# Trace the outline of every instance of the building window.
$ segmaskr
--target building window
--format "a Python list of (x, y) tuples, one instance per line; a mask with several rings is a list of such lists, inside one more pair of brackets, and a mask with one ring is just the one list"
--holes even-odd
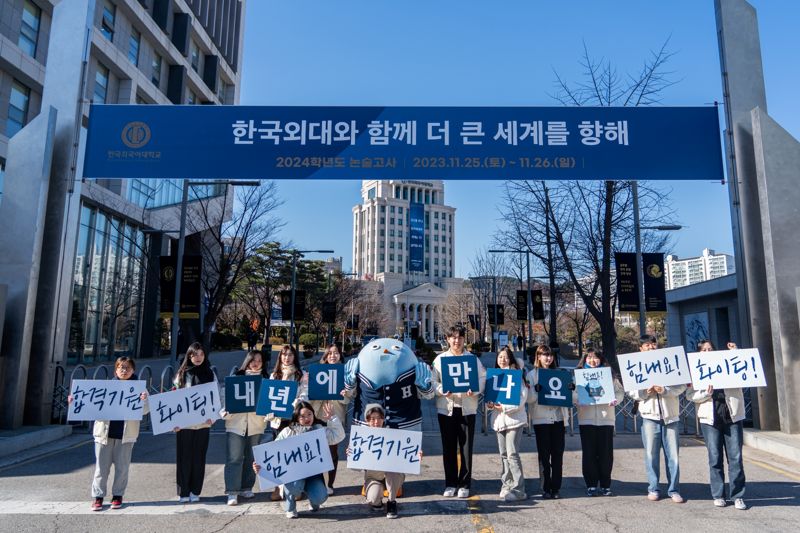
[(107, 0), (105, 0), (104, 3), (100, 30), (104, 37), (113, 42), (115, 20), (116, 10), (116, 6)]
[(228, 85), (224, 80), (220, 79), (218, 85), (217, 95), (219, 100), (221, 104), (225, 103)]
[[(373, 187), (374, 188), (370, 188), (367, 192), (367, 198), (370, 199), (374, 199), (376, 196), (376, 189)], [(385, 210), (385, 206), (381, 206), (383, 210)]]
[[(380, 211), (381, 213), (385, 213), (386, 211), (386, 207), (385, 205), (381, 205), (380, 207)], [(374, 189), (370, 189), (370, 193), (371, 191), (374, 195)]]
[(158, 54), (154, 53), (152, 64), (151, 80), (154, 85), (158, 88), (160, 88), (160, 84), (162, 71), (163, 58)]
[(132, 28), (129, 43), (128, 58), (133, 65), (138, 66), (139, 54), (141, 38), (141, 33), (135, 29)]
[(29, 0), (25, 0), (23, 6), (21, 30), (18, 42), (18, 46), (27, 54), (32, 57), (35, 57), (41, 18), (41, 9)]
[(106, 103), (107, 97), (109, 77), (109, 69), (98, 62), (96, 73), (93, 97), (92, 99), (93, 103)]
[(439, 218), (439, 212), (434, 212), (434, 218), (437, 219)]
[(14, 80), (12, 85), (8, 111), (8, 117), (6, 131), (6, 135), (10, 138), (25, 126), (29, 108), (30, 92), (30, 88)]
[(391, 206), (390, 207), (390, 213), (394, 214), (395, 212), (395, 206), (393, 205)]
[(190, 61), (191, 67), (195, 72), (200, 73), (200, 52), (199, 47), (193, 39), (190, 44)]
[(2, 202), (2, 198), (4, 182), (5, 169), (5, 165), (6, 163), (4, 158), (0, 158), (0, 205)]

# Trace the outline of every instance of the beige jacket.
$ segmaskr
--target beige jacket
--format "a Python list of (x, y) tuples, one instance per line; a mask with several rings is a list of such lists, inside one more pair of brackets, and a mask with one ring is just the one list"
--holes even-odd
[[(574, 404), (576, 405), (579, 425), (604, 426), (615, 426), (615, 407), (609, 404), (585, 405), (578, 404), (578, 393), (574, 390), (573, 395)], [(613, 378), (614, 396), (617, 403), (624, 401), (624, 392), (623, 387), (617, 378)]]
[[(110, 421), (106, 420), (99, 420), (94, 422), (93, 429), (93, 437), (95, 442), (102, 445), (108, 445), (108, 436), (110, 425)], [(140, 420), (126, 420), (124, 424), (122, 443), (136, 443), (140, 429)], [(143, 404), (143, 415), (149, 414), (149, 401), (145, 400)]]
[[(714, 425), (714, 411), (712, 397), (706, 390), (695, 390), (690, 387), (687, 390), (687, 397), (696, 403), (696, 414), (701, 423), (708, 425)], [(737, 423), (745, 418), (745, 404), (742, 388), (724, 388), (726, 402), (730, 414), (732, 422)]]
[[(329, 445), (335, 445), (345, 439), (345, 433), (340, 420), (335, 416), (326, 422), (326, 426), (324, 426), (327, 441)], [(280, 440), (304, 433), (312, 430), (323, 429), (323, 426), (317, 424), (307, 427), (301, 426), (298, 424), (292, 424), (282, 430), (275, 440)]]
[(499, 432), (519, 428), (527, 424), (527, 417), (526, 406), (528, 393), (528, 389), (523, 383), (521, 390), (520, 403), (516, 406), (505, 405), (501, 404), (502, 410), (493, 409), (489, 412), (492, 419), (491, 425), (494, 431)]
[(538, 393), (535, 389), (535, 385), (538, 384), (538, 368), (533, 368), (527, 375), (527, 380), (529, 384), (528, 399), (528, 404), (532, 406), (530, 414), (532, 425), (551, 424), (557, 422), (561, 422), (566, 426), (569, 418), (569, 409), (566, 407), (540, 405), (538, 402)]
[[(484, 392), (486, 371), (479, 358), (477, 360), (479, 390), (474, 392), (473, 396), (469, 396), (465, 393), (454, 393), (447, 397), (443, 391), (441, 381), (441, 360), (445, 357), (460, 357), (453, 354), (449, 350), (446, 352), (442, 352), (434, 359), (432, 367), (432, 378), (434, 382), (434, 388), (436, 400), (437, 413), (452, 417), (454, 407), (461, 407), (463, 415), (473, 415), (477, 413), (479, 399), (479, 395)], [(474, 355), (469, 352), (465, 351), (462, 355)]]
[(680, 416), (680, 406), (679, 397), (686, 389), (686, 385), (677, 385), (675, 386), (666, 386), (663, 394), (652, 393), (648, 394), (646, 389), (629, 391), (627, 392), (630, 397), (638, 402), (638, 410), (640, 415), (644, 418), (657, 421), (662, 420), (666, 424), (670, 424), (679, 420)]

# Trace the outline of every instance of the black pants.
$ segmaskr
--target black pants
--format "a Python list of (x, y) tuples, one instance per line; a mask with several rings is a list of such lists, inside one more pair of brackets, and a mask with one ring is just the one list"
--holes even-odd
[[(442, 453), (446, 487), (463, 488), (470, 489), (472, 468), (472, 458), (475, 422), (475, 415), (462, 415), (462, 408), (454, 408), (452, 416), (438, 414), (442, 447)], [(459, 469), (457, 453), (461, 456), (460, 468)]]
[(333, 488), (336, 477), (338, 464), (338, 444), (334, 445), (329, 446), (333, 465), (333, 469), (328, 472), (328, 487)]
[(610, 488), (612, 467), (613, 467), (613, 426), (580, 425), (580, 431), (582, 451), (582, 471), (587, 488), (596, 488), (599, 482), (600, 488)]
[(182, 429), (177, 434), (177, 479), (178, 493), (180, 497), (188, 497), (190, 493), (200, 496), (203, 486), (206, 462), (206, 455), (209, 443), (210, 427), (201, 429)]
[(562, 481), (563, 455), (565, 447), (565, 427), (563, 422), (555, 422), (551, 424), (538, 424), (534, 426), (539, 469), (540, 487), (543, 493), (552, 493), (560, 490)]

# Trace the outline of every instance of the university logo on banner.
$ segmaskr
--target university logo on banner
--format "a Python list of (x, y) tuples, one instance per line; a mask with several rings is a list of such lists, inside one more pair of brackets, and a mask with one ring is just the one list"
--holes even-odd
[(484, 402), (496, 403), (513, 406), (518, 406), (520, 402), (523, 379), (521, 370), (510, 369), (488, 368), (486, 376), (486, 383), (484, 393)]
[(601, 367), (591, 368), (587, 367), (582, 369), (575, 369), (574, 373), (575, 381), (575, 390), (577, 393), (577, 403), (580, 405), (606, 405), (611, 403), (615, 398), (612, 371), (611, 367)]
[(218, 382), (216, 380), (212, 382), (174, 390), (150, 396), (151, 420), (154, 436), (171, 431), (175, 428), (183, 428), (204, 423), (208, 420), (214, 421), (219, 419), (219, 412), (221, 408)]
[(569, 387), (573, 380), (571, 371), (560, 369), (548, 369), (538, 368), (538, 384), (542, 387), (538, 393), (538, 403), (542, 405), (568, 407), (572, 407), (572, 392)]
[(366, 470), (412, 474), (420, 474), (420, 459), (419, 455), (421, 448), (422, 432), (385, 428), (376, 428), (359, 425), (352, 425), (350, 432), (349, 448), (351, 452), (348, 456), (347, 467), (351, 469)]
[(225, 377), (225, 410), (231, 413), (238, 413), (255, 412), (261, 384), (262, 376), (229, 376)]
[(344, 365), (340, 364), (314, 364), (309, 366), (308, 373), (309, 377), (308, 384), (308, 392), (310, 400), (342, 400), (341, 392), (344, 388)]
[(689, 370), (685, 352), (683, 346), (677, 346), (662, 349), (618, 355), (618, 357), (623, 385), (626, 391), (647, 389), (651, 386), (668, 386), (685, 384), (691, 380), (691, 375)]
[(692, 379), (692, 385), (695, 390), (706, 390), (710, 384), (716, 389), (759, 387), (766, 386), (766, 378), (758, 349), (746, 349), (726, 350), (706, 352), (694, 352), (687, 354), (688, 361)]
[(275, 417), (287, 419), (291, 418), (293, 413), (293, 403), (297, 395), (298, 387), (298, 383), (295, 381), (263, 379), (261, 384), (256, 407), (256, 414), (261, 415), (273, 414)]
[(270, 490), (277, 486), (332, 470), (333, 465), (325, 429), (318, 429), (309, 431), (293, 436), (253, 447), (253, 453), (254, 461), (262, 467), (258, 473), (259, 483), (262, 490)]
[(69, 407), (67, 421), (117, 420), (141, 420), (143, 415), (143, 402), (140, 397), (141, 393), (146, 391), (146, 382), (142, 380), (72, 380), (70, 395), (74, 398)]
[(446, 356), (440, 358), (441, 367), (442, 385), (443, 392), (464, 393), (470, 391), (478, 393), (479, 389), (477, 358), (473, 355), (463, 355), (459, 356)]

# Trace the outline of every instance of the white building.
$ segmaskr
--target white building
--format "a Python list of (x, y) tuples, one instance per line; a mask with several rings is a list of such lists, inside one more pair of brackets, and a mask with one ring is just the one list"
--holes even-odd
[[(381, 281), (384, 285), (383, 297), (385, 311), (394, 317), (393, 328), (388, 333), (398, 333), (404, 329), (418, 327), (421, 334), (429, 340), (437, 338), (447, 325), (441, 324), (443, 308), (449, 289), (461, 285), (460, 280), (454, 280), (455, 208), (444, 204), (444, 183), (440, 180), (423, 181), (405, 180), (363, 180), (361, 189), (362, 203), (353, 207), (353, 270), (360, 279)], [(420, 204), (424, 211), (424, 241), (421, 268), (417, 270), (412, 269), (409, 249), (411, 204)]]
[(702, 256), (685, 259), (680, 259), (675, 255), (668, 255), (665, 262), (667, 290), (669, 290), (721, 277), (733, 273), (735, 268), (733, 256), (728, 254), (716, 254), (714, 250), (706, 248), (702, 252)]

